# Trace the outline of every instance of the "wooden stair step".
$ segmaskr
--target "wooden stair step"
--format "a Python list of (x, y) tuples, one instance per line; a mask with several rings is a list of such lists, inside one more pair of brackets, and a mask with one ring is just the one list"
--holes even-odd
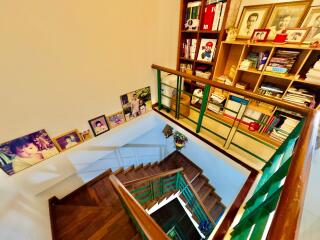
[(192, 183), (192, 185), (196, 191), (198, 193), (202, 187), (203, 186), (209, 181), (201, 175), (197, 177)]
[(93, 198), (88, 189), (87, 186), (84, 185), (78, 189), (60, 200), (59, 200), (58, 204), (69, 205), (92, 206), (96, 206), (98, 205), (95, 198)]
[(218, 201), (216, 197), (210, 193), (206, 198), (204, 202), (203, 202), (205, 207), (206, 207), (209, 212), (210, 212), (213, 207), (215, 206)]
[(199, 191), (198, 194), (202, 202), (206, 199), (206, 198), (212, 191), (212, 189), (209, 184), (204, 184)]
[(220, 202), (218, 202), (215, 206), (215, 207), (211, 209), (210, 214), (210, 216), (215, 220), (213, 221), (217, 221), (222, 212), (224, 212), (225, 208), (225, 206)]

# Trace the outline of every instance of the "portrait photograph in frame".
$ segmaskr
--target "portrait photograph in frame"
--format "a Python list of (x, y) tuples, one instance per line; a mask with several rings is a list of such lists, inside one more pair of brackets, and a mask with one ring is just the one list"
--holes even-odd
[(144, 114), (152, 109), (151, 95), (151, 91), (150, 87), (144, 87), (146, 88), (139, 89), (135, 91), (120, 96), (121, 103), (126, 122), (127, 121), (128, 121)]
[(251, 40), (251, 41), (256, 42), (265, 42), (267, 39), (268, 35), (270, 31), (270, 29), (255, 29), (252, 35)]
[(301, 27), (304, 28), (308, 28), (310, 29), (306, 37), (303, 42), (306, 43), (311, 43), (316, 41), (320, 41), (320, 6), (316, 6), (318, 7), (311, 7), (306, 17), (305, 18), (304, 22), (303, 22)]
[(310, 5), (310, 1), (296, 1), (298, 2), (281, 3), (275, 4), (270, 17), (267, 23), (266, 28), (271, 30), (268, 37), (268, 40), (274, 40), (277, 34), (285, 33), (284, 32), (285, 30), (289, 28), (295, 28), (299, 27), (306, 12)]
[(250, 39), (255, 29), (259, 29), (263, 28), (266, 22), (266, 20), (272, 7), (271, 3), (266, 5), (262, 5), (246, 6), (243, 9), (237, 28), (238, 29), (238, 33), (237, 38), (246, 39)]
[(289, 43), (293, 43), (298, 44), (303, 42), (307, 35), (309, 31), (309, 28), (289, 28), (285, 30), (285, 34), (287, 34), (286, 42)]
[(73, 129), (75, 130), (70, 131), (53, 138), (53, 141), (56, 145), (60, 152), (61, 152), (65, 151), (82, 143), (83, 141), (83, 140), (78, 130), (77, 129)]
[(110, 130), (110, 129), (107, 122), (105, 115), (101, 115), (101, 116), (95, 118), (88, 121), (94, 135), (94, 136), (98, 136)]
[(12, 175), (23, 170), (43, 161), (59, 153), (59, 152), (54, 143), (49, 136), (46, 131), (43, 129), (38, 131), (15, 139), (7, 142), (0, 145), (0, 166), (4, 172), (5, 172), (9, 175)]
[(114, 128), (126, 122), (124, 115), (122, 111), (115, 113), (111, 115), (107, 116), (107, 121), (110, 127), (110, 128)]

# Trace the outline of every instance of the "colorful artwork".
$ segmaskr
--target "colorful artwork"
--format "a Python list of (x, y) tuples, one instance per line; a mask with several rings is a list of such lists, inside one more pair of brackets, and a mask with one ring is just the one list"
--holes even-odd
[(125, 117), (126, 120), (128, 121), (141, 115), (151, 110), (152, 108), (150, 87), (146, 87), (126, 94), (120, 97), (123, 110)]
[(12, 175), (27, 168), (53, 156), (59, 153), (53, 142), (50, 138), (45, 130), (41, 130), (36, 132), (35, 132), (0, 145), (0, 166), (8, 175)]

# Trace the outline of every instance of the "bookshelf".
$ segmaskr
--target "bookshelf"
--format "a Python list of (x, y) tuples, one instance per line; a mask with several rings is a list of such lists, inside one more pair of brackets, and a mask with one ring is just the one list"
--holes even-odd
[[(181, 64), (185, 64), (187, 66), (191, 68), (187, 73), (201, 77), (205, 77), (199, 75), (199, 71), (205, 72), (207, 73), (206, 77), (210, 79), (212, 78), (216, 62), (218, 50), (221, 42), (225, 36), (225, 28), (226, 20), (229, 10), (230, 0), (202, 0), (198, 1), (192, 0), (181, 0), (180, 5), (180, 20), (177, 61), (176, 69), (179, 71), (181, 70)], [(219, 23), (216, 30), (214, 26), (207, 30), (203, 30), (203, 24), (205, 24), (205, 17), (206, 7), (208, 3), (213, 4), (221, 4), (221, 6), (225, 5), (225, 8), (223, 16), (218, 18), (221, 22), (219, 28)], [(216, 39), (215, 50), (211, 61), (203, 61), (198, 59), (198, 56), (202, 39)], [(185, 24), (187, 20), (187, 6), (193, 3), (200, 3), (198, 15), (199, 23), (198, 29), (194, 30), (186, 30)], [(185, 50), (184, 45), (188, 39), (195, 39), (196, 43), (194, 52), (194, 57), (185, 57)], [(188, 92), (193, 93), (194, 87), (190, 80), (185, 79), (186, 86), (185, 87)], [(197, 69), (198, 73), (195, 73)]]
[[(316, 61), (320, 59), (320, 48), (310, 48), (309, 45), (297, 44), (276, 44), (269, 42), (258, 42), (253, 43), (249, 41), (237, 40), (235, 41), (221, 41), (219, 51), (212, 79), (215, 81), (222, 76), (227, 76), (230, 81), (229, 85), (236, 87), (243, 85), (247, 91), (251, 91), (260, 94), (264, 94), (260, 87), (267, 85), (278, 88), (281, 93), (276, 96), (269, 96), (279, 98), (285, 101), (290, 101), (289, 94), (292, 88), (300, 89), (304, 89), (311, 92), (314, 97), (314, 103), (309, 106), (319, 109), (320, 97), (320, 82), (310, 82), (306, 81), (306, 75), (310, 68), (314, 65)], [(268, 71), (266, 69), (272, 58), (276, 55), (278, 50), (298, 51), (299, 54), (288, 74), (280, 74)], [(246, 69), (241, 69), (241, 62), (248, 57), (248, 54), (253, 52), (268, 52), (269, 55), (264, 66), (259, 70), (253, 66)], [(275, 113), (279, 114), (279, 109), (270, 105), (264, 105), (250, 100), (246, 108), (263, 114), (265, 123), (266, 123), (275, 116)], [(273, 144), (279, 141), (271, 138), (266, 134), (258, 131), (250, 134), (260, 135), (261, 139)], [(206, 113), (214, 116), (218, 116), (226, 121), (228, 117), (226, 117), (225, 108), (218, 113), (206, 109)], [(222, 93), (225, 97), (224, 107), (228, 106), (228, 101), (230, 101), (230, 97), (228, 93)], [(221, 94), (218, 89), (211, 88), (210, 92), (210, 96), (217, 91)], [(240, 123), (244, 131), (250, 132), (245, 124)]]

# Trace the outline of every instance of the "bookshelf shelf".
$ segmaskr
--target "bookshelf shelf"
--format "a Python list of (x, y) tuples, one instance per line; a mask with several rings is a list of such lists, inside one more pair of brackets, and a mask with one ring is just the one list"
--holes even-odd
[[(316, 77), (313, 83), (305, 80), (310, 75), (309, 71), (320, 58), (320, 48), (312, 48), (308, 45), (298, 44), (275, 44), (271, 42), (251, 42), (247, 40), (236, 40), (234, 41), (222, 41), (220, 47), (213, 76), (213, 81), (219, 81), (219, 79), (229, 79), (234, 87), (245, 87), (245, 89), (253, 89), (255, 93), (262, 94), (271, 98), (277, 98), (295, 104), (305, 105), (309, 107), (320, 108), (320, 80), (318, 84)], [(244, 115), (249, 114), (250, 118), (260, 123), (263, 123), (266, 128), (260, 127), (258, 131), (253, 132), (248, 130), (248, 126), (241, 123), (242, 129), (253, 136), (257, 136), (271, 143), (275, 143), (283, 137), (276, 128), (281, 130), (290, 128), (290, 122), (293, 123), (302, 118), (288, 113), (281, 109), (265, 103), (258, 103), (250, 100), (245, 110)], [(246, 70), (240, 69), (240, 65), (244, 59), (249, 59), (258, 65), (261, 71), (253, 67)], [(231, 97), (233, 94), (227, 94), (224, 109), (235, 106), (235, 99)], [(215, 114), (208, 110), (207, 112), (213, 114), (218, 118), (221, 117), (225, 121), (225, 110), (220, 114)], [(270, 70), (280, 71), (287, 67), (288, 74), (278, 74)], [(219, 89), (211, 88), (210, 94), (220, 91)], [(301, 91), (305, 91), (305, 97), (301, 99)], [(265, 62), (260, 62), (262, 58)], [(286, 123), (284, 119), (288, 119)], [(274, 65), (277, 68), (273, 69)]]
[[(182, 64), (192, 64), (192, 74), (200, 76), (201, 73), (209, 74), (211, 79), (212, 78), (215, 67), (216, 60), (218, 55), (218, 50), (221, 42), (225, 36), (225, 30), (226, 20), (230, 6), (230, 0), (223, 0), (214, 2), (205, 0), (181, 0), (180, 5), (180, 21), (178, 45), (177, 62), (176, 68), (179, 72)], [(208, 42), (212, 42), (211, 55), (204, 55), (204, 57), (212, 60), (206, 61), (197, 60), (200, 53), (204, 54), (204, 50), (206, 54), (208, 54), (207, 47)], [(199, 19), (193, 22), (198, 23), (198, 27), (192, 25), (188, 30), (185, 23), (188, 23), (188, 19)], [(186, 85), (186, 90), (191, 93), (193, 92), (194, 88), (190, 85)], [(191, 58), (186, 58), (187, 55), (195, 56)], [(215, 12), (209, 11), (209, 9), (215, 9)], [(213, 13), (215, 14), (210, 18), (208, 17)], [(183, 65), (182, 69), (184, 69)]]
[(265, 76), (271, 76), (269, 77), (279, 78), (285, 80), (291, 81), (295, 79), (296, 77), (295, 75), (291, 74), (287, 75), (283, 75), (270, 72), (264, 71), (262, 74)]

